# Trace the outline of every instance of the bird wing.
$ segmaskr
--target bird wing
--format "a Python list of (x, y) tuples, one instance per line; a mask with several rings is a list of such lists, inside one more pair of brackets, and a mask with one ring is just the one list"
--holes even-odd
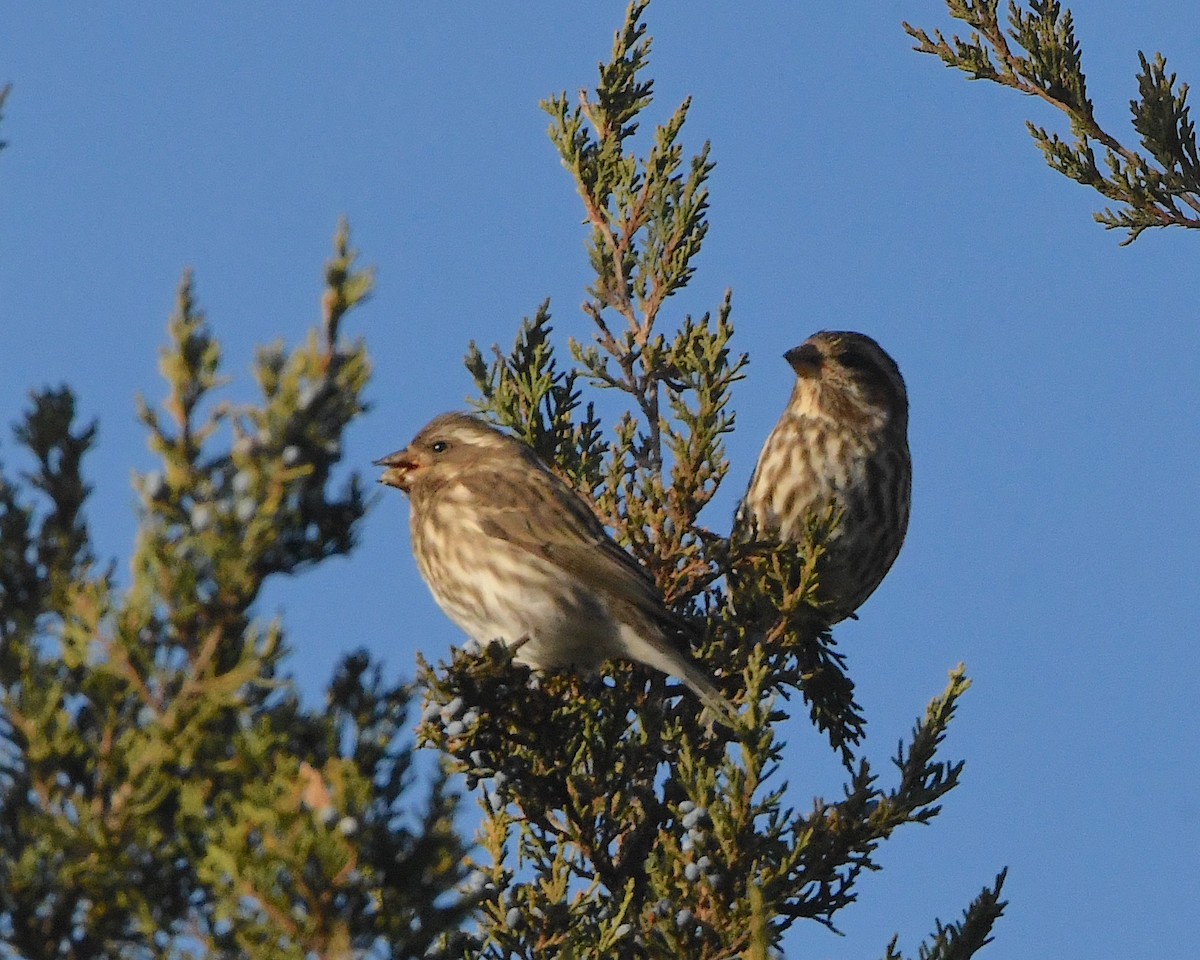
[(690, 626), (666, 607), (657, 586), (642, 566), (610, 537), (587, 503), (574, 491), (553, 474), (541, 470), (523, 473), (518, 479), (501, 471), (474, 472), (459, 479), (476, 497), (476, 505), (485, 533), (549, 561), (587, 588), (632, 605), (642, 615), (669, 633), (690, 632)]

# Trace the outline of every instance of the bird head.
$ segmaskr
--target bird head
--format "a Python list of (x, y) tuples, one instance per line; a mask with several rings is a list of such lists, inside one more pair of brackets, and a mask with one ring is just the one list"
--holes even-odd
[(869, 411), (886, 411), (890, 422), (901, 429), (906, 429), (908, 408), (906, 388), (897, 364), (872, 337), (852, 331), (820, 331), (783, 355), (797, 375), (797, 392), (808, 397), (810, 401), (841, 417), (863, 416)]
[(470, 466), (514, 455), (520, 456), (521, 444), (475, 417), (459, 413), (447, 413), (437, 417), (422, 429), (407, 447), (376, 461), (374, 465), (386, 467), (380, 482), (411, 494), (416, 487), (444, 482)]

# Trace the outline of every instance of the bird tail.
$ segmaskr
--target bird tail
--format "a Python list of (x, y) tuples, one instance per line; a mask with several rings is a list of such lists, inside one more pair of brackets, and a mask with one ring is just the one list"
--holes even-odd
[(703, 668), (684, 653), (673, 651), (668, 652), (656, 649), (643, 653), (641, 660), (669, 675), (677, 677), (695, 694), (705, 708), (714, 714), (717, 720), (734, 730), (741, 729), (741, 723), (737, 709), (716, 688)]
[[(654, 629), (638, 630), (622, 623), (620, 632), (623, 649), (621, 655), (656, 669), (683, 682), (719, 722), (735, 731), (743, 728), (737, 709), (715, 687), (708, 672), (691, 657), (685, 634), (677, 628), (683, 621), (672, 620)], [(664, 627), (672, 628), (676, 633), (672, 636)]]
[(681, 678), (685, 684), (699, 699), (705, 708), (711, 711), (719, 721), (735, 730), (742, 728), (737, 709), (717, 690), (703, 670), (692, 661), (684, 661)]

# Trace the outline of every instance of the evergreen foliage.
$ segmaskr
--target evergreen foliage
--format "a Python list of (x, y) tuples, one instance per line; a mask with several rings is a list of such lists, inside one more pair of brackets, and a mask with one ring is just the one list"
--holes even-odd
[[(1145, 153), (1129, 148), (1099, 125), (1089, 98), (1072, 14), (1057, 0), (1031, 0), (1027, 8), (1008, 0), (1006, 27), (1000, 23), (999, 0), (946, 0), (950, 16), (967, 24), (972, 31), (967, 40), (903, 24), (906, 32), (918, 42), (914, 50), (939, 57), (946, 65), (964, 71), (973, 79), (986, 79), (1041, 99), (1062, 111), (1069, 118), (1070, 140), (1030, 122), (1027, 126), (1052, 169), (1095, 190), (1118, 205), (1093, 214), (1106, 228), (1127, 230), (1123, 245), (1134, 241), (1146, 228), (1167, 226), (1200, 227), (1200, 158), (1185, 83), (1176, 87), (1176, 74), (1167, 72), (1165, 57), (1159, 52), (1151, 59), (1139, 51), (1138, 97), (1129, 102), (1134, 127)], [(1103, 170), (1098, 163), (1094, 143), (1103, 150)]]
[[(704, 644), (696, 651), (729, 697), (743, 706), (743, 730), (702, 725), (695, 700), (656, 674), (632, 664), (612, 664), (604, 680), (553, 672), (532, 676), (498, 644), (455, 650), (449, 664), (421, 664), (420, 680), (428, 691), (419, 737), (448, 755), (483, 808), (476, 867), (486, 879), (479, 925), (445, 941), (445, 955), (467, 958), (764, 958), (778, 954), (782, 936), (798, 920), (813, 920), (834, 929), (837, 912), (855, 899), (861, 873), (877, 869), (876, 850), (901, 825), (930, 822), (960, 778), (963, 763), (941, 759), (939, 749), (968, 680), (959, 666), (898, 749), (891, 777), (881, 777), (860, 754), (866, 725), (832, 635), (821, 627), (815, 560), (836, 517), (817, 517), (803, 559), (765, 549), (738, 550), (699, 519), (729, 470), (723, 439), (734, 427), (731, 390), (743, 376), (747, 358), (732, 351), (731, 297), (700, 318), (672, 316), (669, 299), (689, 283), (707, 227), (709, 146), (687, 157), (680, 139), (690, 105), (686, 101), (646, 138), (638, 134), (654, 90), (645, 72), (652, 44), (642, 18), (648, 3), (634, 0), (593, 93), (548, 98), (549, 133), (583, 201), (594, 280), (583, 308), (592, 329), (589, 341), (568, 338), (569, 364), (554, 350), (549, 303), (523, 322), (511, 353), (495, 349), (490, 359), (472, 344), (465, 363), (476, 384), (478, 410), (530, 442), (553, 468), (587, 496), (615, 537), (645, 565), (675, 608), (703, 625)], [(779, 730), (799, 696), (847, 770), (837, 798), (798, 812), (785, 804), (786, 747)], [(966, 957), (982, 946), (1001, 911), (1002, 873), (967, 910), (962, 923), (939, 927), (923, 957)], [(616, 396), (625, 408), (610, 426), (596, 412)], [(735, 610), (721, 582), (736, 567), (740, 602)]]
[[(550, 134), (583, 201), (594, 280), (584, 307), (591, 335), (556, 352), (548, 302), (521, 325), (512, 351), (467, 352), (479, 410), (533, 444), (547, 462), (590, 500), (615, 537), (647, 566), (672, 606), (704, 627), (698, 655), (744, 712), (738, 731), (702, 724), (698, 704), (659, 675), (630, 664), (613, 664), (605, 680), (551, 672), (533, 677), (500, 647), (454, 651), (450, 665), (420, 665), (425, 701), (417, 736), (445, 758), (444, 770), (418, 790), (408, 741), (410, 690), (387, 682), (364, 651), (347, 653), (329, 682), (321, 710), (304, 707), (286, 674), (284, 624), (254, 616), (264, 582), (351, 552), (366, 505), (358, 476), (334, 484), (344, 430), (361, 414), (370, 367), (364, 343), (345, 339), (341, 323), (372, 288), (341, 227), (327, 271), (322, 321), (301, 346), (262, 348), (254, 365), (260, 399), (239, 405), (222, 398), (221, 351), (185, 276), (161, 361), (167, 397), (138, 407), (159, 466), (135, 478), (139, 529), (127, 587), (94, 552), (87, 525), (83, 459), (97, 438), (95, 424), (78, 425), (75, 396), (66, 388), (39, 391), (14, 434), (33, 466), (15, 477), (0, 468), (0, 946), (4, 956), (31, 958), (251, 957), (675, 958), (766, 960), (797, 920), (834, 926), (883, 841), (904, 824), (931, 822), (964, 770), (940, 750), (968, 680), (959, 666), (924, 711), (883, 777), (861, 756), (867, 726), (834, 636), (822, 626), (816, 561), (837, 516), (814, 517), (805, 555), (793, 558), (760, 544), (733, 546), (699, 519), (729, 472), (723, 439), (735, 426), (730, 400), (748, 360), (734, 351), (731, 296), (700, 318), (672, 314), (670, 299), (690, 282), (707, 229), (709, 145), (688, 156), (681, 142), (687, 101), (646, 137), (639, 129), (653, 101), (644, 0), (634, 0), (593, 95), (549, 98)], [(789, 808), (782, 722), (803, 708), (846, 771), (808, 811)], [(1003, 909), (1001, 872), (951, 925), (938, 923), (920, 958), (968, 958), (984, 945)], [(452, 770), (479, 796), (483, 823), (473, 852), (456, 836)], [(724, 583), (735, 574), (740, 602), (732, 606)], [(613, 422), (603, 422), (597, 407), (624, 407)]]
[(255, 957), (419, 956), (437, 934), (458, 924), (472, 905), (452, 891), (464, 878), (463, 849), (454, 831), (456, 804), (439, 775), (418, 798), (407, 734), (409, 690), (386, 682), (364, 652), (348, 653), (328, 685), (326, 704), (316, 710), (303, 706), (284, 672), (284, 625), (255, 620), (252, 606), (268, 576), (296, 572), (351, 549), (365, 503), (357, 474), (337, 490), (331, 480), (345, 429), (364, 409), (360, 396), (371, 372), (364, 344), (340, 336), (341, 320), (370, 291), (371, 274), (356, 269), (344, 224), (328, 267), (323, 322), (300, 347), (262, 349), (255, 364), (261, 401), (239, 406), (220, 399), (220, 347), (194, 300), (193, 280), (185, 276), (160, 362), (168, 393), (159, 407), (140, 401), (140, 415), (162, 467), (137, 477), (139, 529), (128, 589), (117, 587), (113, 567), (95, 559), (84, 514), (83, 457), (96, 440), (95, 424), (77, 426), (75, 397), (65, 388), (37, 392), (14, 436), (33, 458), (34, 469), (14, 479), (0, 471), (0, 936), (8, 955), (32, 958)]

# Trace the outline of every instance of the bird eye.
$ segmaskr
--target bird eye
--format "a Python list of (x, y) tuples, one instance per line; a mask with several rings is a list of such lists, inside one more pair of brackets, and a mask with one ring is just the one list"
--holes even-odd
[(435, 441), (431, 446), (431, 448), (434, 453), (444, 453), (449, 447), (449, 443), (443, 440)]
[(853, 369), (862, 369), (867, 367), (871, 364), (869, 358), (859, 351), (855, 349), (845, 349), (840, 355), (838, 359), (843, 366)]

